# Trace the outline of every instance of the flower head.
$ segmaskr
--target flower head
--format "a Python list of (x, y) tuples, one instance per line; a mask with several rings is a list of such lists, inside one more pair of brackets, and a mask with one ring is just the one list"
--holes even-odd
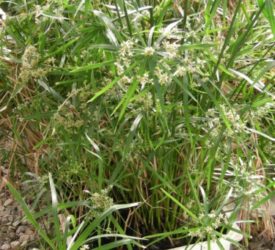
[(144, 50), (144, 55), (147, 56), (151, 56), (155, 53), (155, 49), (152, 47), (146, 47)]
[(134, 42), (131, 40), (126, 40), (128, 41), (123, 41), (121, 44), (120, 48), (119, 53), (122, 58), (127, 57), (131, 57), (133, 56), (133, 52)]
[(90, 249), (89, 245), (86, 244), (84, 245), (79, 249), (82, 250), (89, 250)]
[(0, 7), (0, 20), (1, 18), (4, 22), (6, 19), (6, 14)]
[(179, 51), (179, 49), (180, 45), (174, 42), (164, 41), (162, 45), (166, 52), (169, 59), (172, 59), (176, 57)]
[(185, 75), (186, 71), (185, 67), (181, 66), (178, 66), (175, 73), (174, 74), (175, 76), (182, 77)]
[(123, 85), (127, 85), (127, 84), (131, 83), (132, 79), (127, 76), (124, 75), (119, 81), (119, 84)]
[(149, 78), (149, 74), (147, 73), (146, 73), (143, 75), (138, 77), (138, 81), (139, 81), (141, 85), (141, 89), (144, 89), (145, 85), (148, 84), (153, 84), (153, 80)]
[(158, 67), (155, 70), (155, 75), (156, 75), (158, 79), (160, 84), (163, 85), (168, 85), (170, 84), (172, 79), (171, 80), (171, 76), (167, 73), (163, 71), (163, 70)]
[(124, 72), (124, 65), (120, 62), (116, 62), (114, 63), (115, 65), (117, 70), (117, 74), (120, 75), (122, 75)]

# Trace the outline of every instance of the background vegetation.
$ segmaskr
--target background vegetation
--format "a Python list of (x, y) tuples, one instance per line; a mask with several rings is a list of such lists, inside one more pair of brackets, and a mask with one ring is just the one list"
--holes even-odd
[[(260, 207), (273, 192), (272, 165), (274, 158), (274, 67), (274, 45), (275, 25), (272, 1), (227, 1), (223, 0), (201, 1), (145, 1), (140, 0), (126, 1), (30, 0), (0, 1), (7, 16), (2, 22), (0, 38), (0, 84), (1, 136), (10, 143), (2, 151), (2, 161), (6, 162), (12, 178), (24, 174), (29, 188), (37, 193), (32, 209), (25, 208), (31, 215), (46, 207), (50, 198), (56, 195), (63, 203), (74, 202), (62, 212), (57, 207), (48, 215), (59, 230), (57, 214), (73, 214), (79, 224), (85, 220), (85, 226), (78, 231), (83, 232), (85, 227), (102, 217), (102, 213), (117, 204), (128, 204), (129, 209), (108, 216), (105, 223), (98, 224), (82, 239), (75, 245), (80, 247), (95, 228), (99, 234), (118, 233), (151, 239), (142, 243), (149, 246), (159, 241), (173, 245), (220, 237), (221, 233), (230, 228), (237, 217), (249, 221), (251, 211)], [(42, 237), (52, 249), (66, 249), (66, 236), (60, 246)], [(234, 205), (234, 212), (228, 220), (223, 213), (229, 203)], [(49, 193), (48, 173), (52, 173), (52, 188)], [(23, 206), (22, 197), (10, 186)], [(76, 225), (70, 235), (77, 230)]]

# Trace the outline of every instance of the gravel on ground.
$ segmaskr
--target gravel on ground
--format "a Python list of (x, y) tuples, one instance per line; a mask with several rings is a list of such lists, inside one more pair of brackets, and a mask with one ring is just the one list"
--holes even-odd
[[(25, 221), (24, 220), (24, 216), (22, 211), (14, 200), (11, 196), (6, 188), (2, 188), (0, 191), (0, 250), (11, 250), (32, 249), (33, 243), (37, 240), (37, 236), (32, 226)], [(2, 168), (0, 171), (5, 174), (5, 170)], [(0, 180), (0, 184), (4, 180)]]

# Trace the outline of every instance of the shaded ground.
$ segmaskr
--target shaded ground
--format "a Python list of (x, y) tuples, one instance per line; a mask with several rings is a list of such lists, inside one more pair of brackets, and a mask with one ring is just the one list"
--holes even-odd
[(271, 241), (267, 240), (260, 236), (259, 237), (255, 237), (249, 242), (249, 246), (247, 247), (243, 246), (243, 248), (241, 249), (238, 247), (232, 247), (231, 250), (275, 250), (275, 240)]
[[(0, 250), (14, 250), (33, 249), (37, 240), (37, 236), (31, 225), (24, 221), (24, 217), (22, 212), (18, 205), (12, 198), (7, 190), (8, 189), (3, 188), (0, 192)], [(250, 242), (248, 247), (243, 247), (242, 249), (249, 250), (275, 250), (275, 240), (266, 240), (263, 233), (253, 237)], [(0, 171), (5, 175), (5, 170), (1, 167)], [(237, 248), (233, 248), (232, 250), (242, 250)], [(275, 209), (275, 207), (271, 209), (273, 210)], [(1, 179), (0, 185), (2, 181)]]
[(262, 237), (255, 237), (255, 239), (253, 239), (249, 244), (249, 248), (247, 249), (252, 250), (275, 250), (275, 240), (271, 241), (264, 240)]
[[(16, 203), (15, 203), (6, 190), (0, 190), (0, 250), (11, 250), (32, 249), (37, 237), (34, 232), (33, 228), (27, 223), (23, 219), (23, 214), (21, 210)], [(243, 249), (252, 250), (275, 250), (275, 238), (272, 242), (264, 239), (263, 235), (259, 235), (258, 237), (254, 237), (251, 241), (248, 248), (244, 247)], [(239, 248), (235, 248), (231, 250), (240, 250)]]
[[(22, 211), (18, 205), (13, 199), (6, 188), (1, 189), (2, 180), (1, 177), (7, 175), (6, 169), (0, 166), (0, 228), (0, 250), (32, 250), (36, 246), (37, 248), (37, 241), (38, 237), (31, 225), (24, 221), (24, 216)], [(250, 241), (248, 247), (244, 246), (243, 248), (235, 248), (233, 246), (231, 250), (275, 250), (275, 239), (271, 240), (265, 239), (265, 232), (260, 232), (258, 233), (254, 233), (254, 237)], [(270, 213), (273, 217), (275, 222), (275, 200), (274, 200), (270, 209)]]
[[(22, 212), (15, 201), (11, 197), (7, 190), (4, 187), (0, 192), (0, 250), (12, 250), (31, 249), (31, 246), (37, 237), (31, 225), (24, 221), (23, 217), (24, 217)], [(0, 183), (3, 181), (1, 179)], [(4, 171), (3, 169), (0, 170)]]

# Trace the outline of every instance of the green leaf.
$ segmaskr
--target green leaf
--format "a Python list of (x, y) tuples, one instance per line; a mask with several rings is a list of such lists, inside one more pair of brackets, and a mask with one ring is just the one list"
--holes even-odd
[(141, 204), (139, 203), (130, 203), (132, 204), (127, 204), (115, 205), (111, 207), (105, 211), (99, 216), (94, 219), (85, 229), (80, 235), (76, 241), (73, 245), (70, 250), (76, 250), (85, 243), (86, 239), (100, 226), (101, 222), (114, 212), (119, 210), (124, 209), (135, 207)]
[[(95, 94), (87, 103), (92, 102), (98, 98), (98, 97), (102, 95), (114, 86), (122, 77), (123, 76), (119, 76), (117, 77), (111, 82)], [(135, 63), (129, 67), (125, 72), (126, 73), (133, 69), (136, 65), (136, 63)]]
[(139, 82), (135, 79), (129, 88), (127, 92), (121, 101), (117, 106), (112, 114), (122, 105), (121, 110), (120, 112), (118, 121), (120, 121), (124, 115), (127, 107), (138, 86)]
[(130, 239), (125, 239), (121, 240), (110, 243), (104, 245), (93, 249), (94, 250), (102, 250), (117, 249), (122, 246), (130, 244), (133, 241)]
[(112, 64), (115, 61), (113, 60), (109, 60), (107, 61), (99, 63), (91, 64), (90, 64), (83, 66), (75, 68), (70, 71), (70, 73), (76, 73), (88, 71), (94, 69), (100, 68), (104, 66)]
[(18, 202), (24, 213), (28, 222), (32, 224), (36, 230), (36, 231), (51, 248), (51, 249), (55, 250), (56, 248), (54, 244), (47, 235), (45, 231), (41, 228), (39, 224), (36, 220), (33, 215), (33, 213), (29, 208), (18, 191), (15, 189), (11, 183), (7, 182), (7, 186), (12, 195), (13, 195), (14, 199)]
[(163, 189), (161, 187), (162, 192), (176, 204), (183, 210), (191, 217), (196, 221), (198, 221), (198, 220), (197, 216), (186, 207), (179, 201), (174, 197)]
[(264, 5), (263, 13), (267, 20), (269, 21), (274, 38), (275, 38), (275, 21), (274, 6), (274, 2), (271, 0), (258, 0), (259, 7)]
[(49, 173), (49, 179), (51, 195), (52, 203), (52, 210), (51, 212), (53, 216), (54, 226), (56, 241), (59, 247), (59, 249), (63, 249), (63, 244), (65, 243), (62, 238), (61, 226), (60, 223), (58, 215), (58, 201), (57, 192), (54, 183), (51, 173)]

